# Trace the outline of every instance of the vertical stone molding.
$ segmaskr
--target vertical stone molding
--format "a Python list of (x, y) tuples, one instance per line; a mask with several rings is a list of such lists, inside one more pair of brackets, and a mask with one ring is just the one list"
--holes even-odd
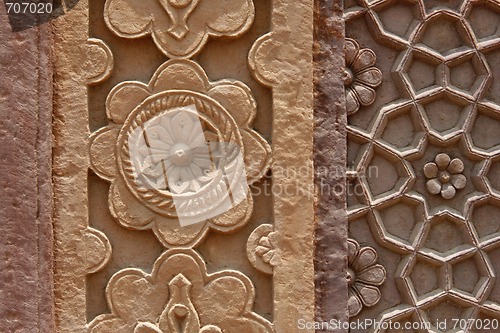
[[(315, 209), (315, 259), (316, 321), (320, 323), (334, 319), (340, 322), (348, 322), (347, 309), (347, 282), (345, 278), (347, 267), (347, 225), (346, 202), (346, 124), (347, 120), (344, 93), (343, 71), (344, 67), (344, 38), (343, 9), (341, 1), (319, 0), (315, 2), (314, 55), (314, 161), (316, 196)], [(316, 332), (331, 332), (324, 327), (316, 330)], [(334, 332), (347, 332), (347, 329), (338, 329)]]
[(2, 71), (0, 78), (0, 107), (2, 116), (0, 120), (0, 192), (0, 227), (1, 231), (0, 244), (0, 332), (54, 332), (52, 274), (52, 240), (51, 144), (52, 88), (52, 75), (50, 59), (51, 33), (50, 24), (45, 24), (19, 32), (12, 32), (6, 12), (6, 8), (2, 5), (0, 9), (0, 64)]

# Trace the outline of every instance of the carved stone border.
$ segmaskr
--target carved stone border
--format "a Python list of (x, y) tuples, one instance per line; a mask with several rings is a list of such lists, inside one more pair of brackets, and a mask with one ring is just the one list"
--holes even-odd
[[(256, 42), (249, 55), (249, 62), (257, 79), (273, 89), (273, 152), (274, 168), (302, 170), (307, 169), (307, 173), (298, 172), (296, 177), (290, 178), (284, 173), (273, 175), (273, 184), (291, 195), (274, 195), (274, 210), (275, 232), (280, 235), (276, 245), (280, 264), (275, 267), (273, 276), (274, 302), (273, 325), (276, 332), (296, 332), (299, 319), (309, 322), (314, 321), (314, 212), (313, 141), (313, 0), (298, 2), (274, 1), (272, 17), (273, 31), (263, 36)], [(88, 0), (81, 0), (70, 12), (54, 21), (54, 65), (55, 71), (54, 102), (54, 134), (57, 138), (54, 148), (54, 172), (55, 212), (54, 216), (55, 252), (56, 332), (84, 333), (86, 324), (86, 244), (81, 242), (88, 229), (87, 175), (89, 164), (87, 149), (89, 135), (88, 122), (87, 89), (85, 84), (89, 81), (78, 65), (86, 58), (86, 43), (88, 39)], [(302, 330), (309, 333), (315, 330)]]
[(5, 11), (5, 6), (0, 5), (0, 63), (2, 70), (0, 77), (0, 100), (1, 107), (0, 130), (0, 228), (1, 232), (0, 243), (0, 332), (54, 332), (52, 276), (52, 232), (51, 151), (52, 75), (50, 54), (51, 36), (51, 29), (48, 23), (19, 32), (12, 32)]
[(88, 34), (88, 0), (81, 0), (66, 14), (52, 21), (53, 33), (54, 93), (53, 132), (56, 139), (54, 143), (53, 177), (54, 199), (54, 278), (56, 327), (54, 331), (60, 333), (84, 333), (86, 324), (86, 269), (85, 265), (86, 253), (85, 234), (88, 224), (88, 209), (87, 180), (89, 161), (86, 151), (89, 134), (86, 78), (81, 65), (86, 57)]

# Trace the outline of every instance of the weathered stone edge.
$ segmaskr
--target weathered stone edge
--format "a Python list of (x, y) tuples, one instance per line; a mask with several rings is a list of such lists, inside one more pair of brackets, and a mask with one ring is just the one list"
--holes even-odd
[[(0, 197), (0, 226), (2, 235), (0, 239), (0, 318), (0, 332), (54, 332), (53, 266), (52, 249), (53, 244), (52, 229), (52, 188), (51, 184), (52, 142), (51, 128), (52, 118), (52, 96), (51, 27), (48, 23), (20, 32), (12, 32), (9, 22), (6, 18), (0, 21), (0, 63), (2, 67), (2, 75), (0, 79), (0, 95), (2, 118), (0, 122), (0, 182), (2, 189)], [(3, 5), (0, 14), (5, 15)]]
[[(315, 217), (316, 226), (315, 235), (316, 242), (315, 261), (316, 321), (325, 322), (333, 319), (348, 322), (347, 301), (347, 284), (344, 274), (347, 264), (347, 230), (345, 169), (346, 165), (346, 125), (347, 121), (342, 74), (344, 65), (344, 54), (343, 47), (344, 39), (343, 0), (315, 0), (314, 35), (314, 153), (315, 183), (316, 188)], [(333, 332), (319, 329), (315, 332)], [(340, 329), (334, 332), (348, 332)]]

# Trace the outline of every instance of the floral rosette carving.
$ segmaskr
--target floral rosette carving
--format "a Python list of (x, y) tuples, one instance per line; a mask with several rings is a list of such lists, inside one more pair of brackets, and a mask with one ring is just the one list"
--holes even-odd
[(443, 199), (452, 199), (455, 195), (457, 190), (462, 189), (466, 186), (467, 181), (466, 177), (461, 173), (464, 171), (464, 163), (458, 158), (451, 159), (448, 154), (443, 153), (436, 155), (434, 162), (427, 163), (424, 167), (424, 174), (428, 180), (426, 183), (427, 190), (432, 194), (440, 194)]
[(357, 112), (361, 106), (366, 106), (370, 105), (375, 101), (376, 95), (374, 88), (380, 85), (382, 81), (382, 72), (374, 66), (376, 62), (376, 55), (372, 50), (365, 48), (361, 49), (358, 43), (354, 39), (347, 38), (344, 46), (346, 67), (344, 73), (344, 80), (346, 95), (346, 104), (347, 114), (351, 115)]
[(278, 256), (276, 252), (277, 234), (274, 230), (273, 225), (267, 224), (262, 224), (256, 228), (248, 238), (246, 249), (248, 259), (255, 268), (266, 274), (273, 275), (273, 267), (277, 265), (279, 261)]
[[(124, 82), (117, 85), (109, 94), (106, 103), (109, 125), (92, 134), (90, 146), (91, 168), (102, 178), (111, 182), (109, 193), (109, 204), (111, 213), (123, 226), (137, 230), (152, 229), (165, 247), (193, 247), (204, 237), (209, 229), (227, 233), (235, 231), (247, 222), (253, 208), (252, 198), (247, 187), (262, 177), (270, 165), (270, 148), (267, 142), (256, 132), (250, 128), (256, 113), (256, 103), (249, 88), (239, 81), (225, 80), (210, 83), (202, 68), (194, 62), (187, 60), (170, 60), (159, 68), (148, 85), (138, 82)], [(185, 207), (194, 217), (206, 216), (201, 223), (180, 226), (178, 210)], [(228, 193), (232, 191), (234, 201), (235, 188), (241, 185), (242, 175), (246, 181), (243, 196), (230, 207), (223, 206), (223, 199), (228, 199)], [(225, 147), (216, 146), (212, 143), (225, 143)], [(235, 151), (241, 158), (235, 158)]]
[(348, 262), (347, 277), (349, 289), (348, 294), (349, 298), (348, 303), (349, 316), (352, 317), (359, 314), (364, 306), (370, 307), (375, 305), (381, 299), (381, 294), (378, 288), (386, 279), (386, 272), (384, 267), (377, 263), (377, 253), (372, 247), (360, 247), (359, 243), (352, 239), (348, 239)]
[(191, 57), (198, 53), (207, 41), (209, 36), (220, 37), (236, 37), (246, 32), (253, 22), (255, 12), (253, 0), (234, 0), (215, 3), (205, 0), (145, 0), (141, 1), (129, 0), (107, 0), (105, 5), (104, 16), (107, 26), (117, 35), (124, 38), (138, 38), (151, 34), (154, 42), (161, 51), (171, 58), (182, 57)]
[(88, 333), (106, 333), (110, 332), (133, 333), (155, 333), (174, 332), (209, 333), (272, 332), (272, 324), (252, 311), (255, 294), (255, 289), (248, 277), (237, 271), (227, 270), (208, 274), (203, 260), (194, 250), (168, 250), (155, 262), (151, 275), (133, 268), (121, 270), (111, 278), (106, 289), (107, 299), (111, 313), (98, 316), (88, 326)]

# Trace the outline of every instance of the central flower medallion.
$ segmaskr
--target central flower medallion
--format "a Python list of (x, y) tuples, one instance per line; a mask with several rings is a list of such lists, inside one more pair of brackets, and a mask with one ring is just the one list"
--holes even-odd
[(227, 202), (229, 193), (236, 192), (244, 173), (243, 159), (237, 157), (242, 155), (243, 142), (236, 123), (223, 107), (211, 98), (194, 92), (184, 91), (166, 91), (152, 96), (139, 105), (125, 122), (123, 134), (119, 138), (121, 148), (120, 163), (122, 176), (132, 193), (154, 211), (165, 216), (178, 217), (180, 209), (189, 215), (207, 214)]
[(158, 68), (148, 84), (136, 81), (128, 81), (120, 83), (112, 89), (106, 101), (106, 108), (109, 124), (91, 135), (89, 148), (91, 168), (101, 178), (110, 182), (109, 205), (111, 215), (124, 227), (140, 230), (152, 230), (165, 247), (193, 247), (204, 238), (210, 229), (223, 234), (233, 232), (246, 224), (252, 212), (253, 200), (248, 187), (267, 173), (271, 160), (271, 149), (266, 140), (252, 128), (256, 113), (257, 105), (249, 87), (239, 81), (233, 80), (210, 81), (201, 67), (191, 60), (169, 60)]

